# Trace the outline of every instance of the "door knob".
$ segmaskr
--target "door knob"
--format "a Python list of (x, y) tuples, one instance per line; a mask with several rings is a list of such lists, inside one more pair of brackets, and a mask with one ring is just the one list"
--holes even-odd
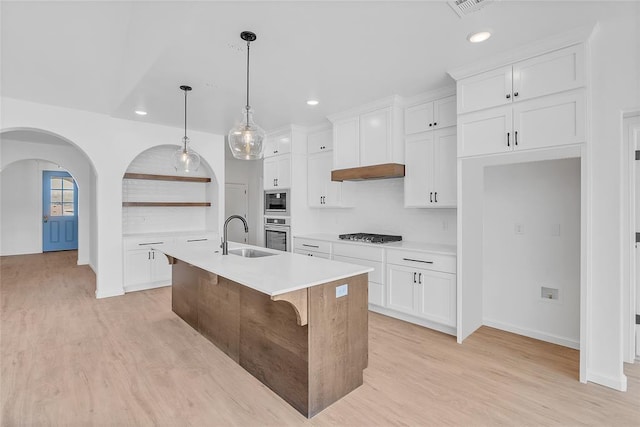
[(48, 217), (49, 216), (45, 215), (43, 217), (43, 222), (46, 223), (48, 222)]

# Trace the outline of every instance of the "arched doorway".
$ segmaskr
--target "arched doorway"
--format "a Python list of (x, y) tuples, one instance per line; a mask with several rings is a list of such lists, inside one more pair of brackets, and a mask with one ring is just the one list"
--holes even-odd
[(44, 223), (43, 196), (43, 171), (67, 171), (77, 185), (77, 204), (73, 207), (78, 217), (78, 255), (77, 264), (95, 265), (97, 245), (91, 240), (92, 230), (96, 223), (95, 200), (95, 170), (91, 162), (81, 149), (61, 136), (39, 129), (11, 129), (0, 132), (1, 168), (0, 179), (3, 190), (0, 197), (2, 203), (0, 251), (1, 255), (12, 255), (43, 252), (43, 227)]

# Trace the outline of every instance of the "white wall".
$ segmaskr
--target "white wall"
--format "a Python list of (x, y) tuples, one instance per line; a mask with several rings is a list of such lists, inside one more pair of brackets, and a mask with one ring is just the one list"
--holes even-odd
[(40, 226), (42, 215), (41, 177), (37, 177), (40, 169), (39, 162), (34, 160), (22, 160), (14, 163), (3, 169), (0, 175), (1, 185), (0, 202), (0, 255), (11, 255), (38, 253), (42, 252), (42, 235)]
[(404, 208), (404, 178), (393, 178), (380, 180), (348, 182), (342, 184), (351, 186), (354, 207), (345, 209), (312, 209), (316, 212), (317, 227), (316, 232), (324, 232), (334, 234), (365, 232), (398, 235), (402, 235), (403, 240), (454, 245), (456, 241), (456, 209), (426, 209)]
[(259, 234), (262, 229), (263, 207), (262, 161), (252, 161), (240, 160), (233, 158), (227, 144), (225, 144), (225, 160), (226, 164), (225, 173), (225, 183), (246, 184), (248, 193), (248, 215), (247, 220), (249, 227), (248, 243), (254, 245), (263, 244)]
[[(2, 255), (14, 255), (20, 253), (42, 253), (42, 209), (41, 205), (42, 171), (48, 161), (54, 162), (49, 165), (55, 168), (59, 165), (73, 176), (78, 186), (78, 265), (88, 264), (90, 259), (90, 230), (92, 226), (89, 200), (91, 192), (96, 189), (90, 185), (91, 164), (85, 155), (75, 147), (60, 140), (54, 136), (50, 136), (57, 143), (39, 143), (13, 140), (2, 138), (0, 148), (1, 167), (4, 175), (4, 168), (13, 169), (9, 165), (26, 160), (42, 159), (46, 160), (36, 175), (37, 187), (29, 190), (36, 192), (31, 196), (39, 203), (38, 208), (28, 214), (28, 218), (19, 218), (20, 213), (19, 207), (8, 205), (3, 208), (12, 222), (16, 220), (24, 224), (27, 220), (30, 225), (23, 230), (30, 236), (28, 240), (32, 241), (27, 248), (23, 243), (19, 243), (21, 249), (15, 246), (17, 240), (23, 240), (18, 236), (12, 237), (11, 232), (2, 236)], [(5, 227), (11, 227), (9, 222)], [(8, 214), (11, 210), (14, 214)], [(36, 238), (38, 243), (34, 243)]]
[[(580, 159), (564, 159), (500, 166), (486, 167), (484, 176), (483, 303), (484, 324), (574, 348), (579, 348), (580, 322)], [(559, 289), (559, 300), (552, 300), (541, 298), (541, 286)]]
[[(179, 144), (183, 135), (183, 129), (112, 118), (105, 115), (6, 98), (2, 98), (2, 131), (17, 129), (40, 129), (60, 136), (65, 140), (70, 141), (83, 151), (95, 168), (97, 197), (95, 210), (97, 218), (96, 228), (97, 256), (94, 265), (96, 269), (96, 294), (99, 298), (123, 294), (122, 245), (122, 178), (129, 164), (140, 153), (154, 146)], [(191, 145), (211, 167), (217, 182), (223, 182), (225, 170), (223, 145), (223, 136), (194, 131), (190, 131)], [(224, 214), (224, 188), (220, 187), (218, 196), (220, 202), (215, 204), (218, 220), (217, 229), (221, 228), (220, 219)]]
[(622, 151), (622, 111), (640, 106), (640, 6), (634, 14), (629, 14), (614, 20), (601, 22), (591, 41), (592, 133), (591, 158), (591, 190), (593, 197), (591, 208), (592, 257), (589, 261), (591, 272), (591, 290), (589, 312), (589, 330), (591, 343), (588, 348), (587, 361), (588, 380), (620, 389), (626, 389), (626, 378), (623, 371), (622, 264), (621, 206), (622, 170), (623, 155)]

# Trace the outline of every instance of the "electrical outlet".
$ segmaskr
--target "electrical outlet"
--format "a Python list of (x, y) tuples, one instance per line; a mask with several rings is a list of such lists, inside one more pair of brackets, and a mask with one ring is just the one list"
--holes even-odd
[(541, 298), (547, 300), (558, 300), (559, 298), (559, 291), (557, 288), (541, 287)]
[(339, 298), (348, 295), (348, 284), (344, 284), (336, 287), (336, 298)]

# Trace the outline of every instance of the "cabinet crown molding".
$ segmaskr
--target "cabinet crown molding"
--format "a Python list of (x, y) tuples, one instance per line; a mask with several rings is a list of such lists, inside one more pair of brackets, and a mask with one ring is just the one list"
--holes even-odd
[(425, 92), (409, 97), (404, 98), (404, 107), (410, 107), (432, 101), (451, 96), (456, 94), (456, 88), (455, 84), (436, 89)]
[(506, 52), (475, 61), (471, 64), (462, 66), (449, 70), (448, 74), (456, 81), (484, 72), (495, 69), (550, 52), (574, 45), (587, 42), (597, 29), (599, 23), (575, 28), (557, 35), (542, 39)]
[(356, 107), (328, 116), (327, 117), (329, 121), (334, 122), (337, 120), (358, 116), (373, 111), (387, 107), (401, 107), (403, 104), (403, 98), (397, 95), (393, 95)]

